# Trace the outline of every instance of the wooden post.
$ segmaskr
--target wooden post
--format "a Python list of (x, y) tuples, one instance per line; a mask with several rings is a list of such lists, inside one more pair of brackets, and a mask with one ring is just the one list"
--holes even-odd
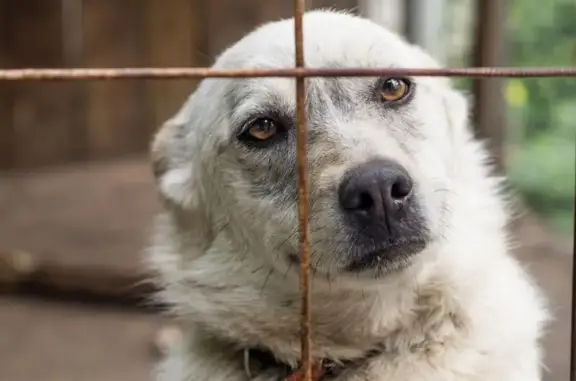
[[(505, 164), (504, 151), (506, 132), (506, 106), (503, 91), (504, 80), (500, 78), (492, 78), (488, 79), (474, 79), (474, 94), (475, 98), (474, 109), (474, 119), (477, 136), (482, 139), (488, 139), (489, 145), (497, 170), (502, 170)], [(497, 0), (476, 0), (476, 6), (477, 24), (476, 29), (474, 63), (476, 67), (495, 66), (503, 66), (504, 61), (505, 11), (505, 1)]]
[[(149, 108), (145, 84), (143, 80), (126, 80), (122, 81), (96, 81), (85, 83), (87, 94), (87, 115), (89, 147), (89, 160), (112, 158), (144, 151), (148, 145), (149, 135), (153, 121), (153, 110)], [(143, 66), (146, 48), (143, 18), (145, 2), (140, 0), (84, 0), (83, 14), (84, 24), (84, 61), (87, 67), (116, 67)]]
[[(262, 23), (292, 17), (293, 13), (292, 1), (286, 0), (252, 0), (248, 1), (228, 0), (206, 0), (207, 12), (207, 33), (209, 37), (209, 47), (207, 53), (212, 59), (226, 47), (231, 44), (258, 25)], [(357, 11), (358, 5), (358, 0), (308, 0), (308, 8), (331, 8)], [(226, 9), (226, 12), (221, 12), (221, 9)]]
[[(61, 10), (62, 24), (61, 28), (63, 57), (64, 66), (71, 68), (79, 68), (85, 66), (84, 57), (84, 37), (83, 12), (84, 0), (61, 0)], [(69, 138), (71, 142), (71, 150), (69, 160), (76, 161), (84, 160), (88, 159), (89, 149), (89, 141), (87, 127), (86, 111), (87, 107), (87, 88), (86, 83), (78, 82), (71, 82), (67, 84), (68, 96), (70, 100), (68, 117), (69, 123)]]
[[(165, 3), (155, 0), (140, 0), (144, 15), (144, 34), (140, 37), (146, 41), (146, 54), (144, 58), (144, 64), (148, 66), (163, 67), (173, 67), (177, 66), (186, 67), (204, 66), (208, 63), (205, 54), (206, 27), (205, 13), (206, 1), (172, 0), (168, 8)], [(146, 131), (151, 135), (168, 118), (172, 116), (178, 109), (198, 82), (198, 80), (157, 80), (153, 81), (144, 81), (147, 91), (153, 115), (153, 121), (148, 125), (153, 129)]]
[(441, 38), (441, 32), (445, 5), (443, 0), (405, 0), (404, 19), (405, 19), (404, 28), (404, 33), (410, 42), (419, 46), (436, 59), (442, 63), (445, 61), (445, 43)]
[[(3, 83), (0, 87), (0, 117), (0, 170), (4, 170), (12, 167), (13, 163), (13, 130), (12, 115), (11, 111), (12, 107), (12, 83)], [(5, 0), (0, 0), (0, 68), (10, 68), (9, 55), (9, 34), (8, 23), (7, 4)]]
[[(3, 154), (3, 167), (14, 168), (33, 167), (46, 164), (67, 161), (71, 150), (69, 135), (70, 124), (67, 117), (69, 107), (68, 100), (68, 83), (41, 83), (25, 81), (10, 85), (3, 89), (6, 109), (2, 116), (2, 134), (8, 134), (8, 139), (0, 138), (8, 148), (8, 154)], [(62, 67), (63, 61), (61, 38), (61, 5), (59, 0), (20, 0), (16, 1), (0, 0), (4, 19), (0, 26), (3, 34), (2, 51), (10, 62), (4, 63), (10, 67)]]

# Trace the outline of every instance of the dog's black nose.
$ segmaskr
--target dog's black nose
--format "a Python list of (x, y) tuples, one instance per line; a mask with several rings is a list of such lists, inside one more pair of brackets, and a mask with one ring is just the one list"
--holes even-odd
[(385, 218), (388, 223), (396, 218), (398, 212), (410, 197), (413, 187), (412, 179), (404, 168), (392, 160), (379, 159), (367, 162), (350, 169), (345, 175), (339, 187), (339, 200), (341, 207), (348, 213), (363, 218), (368, 222), (374, 223)]

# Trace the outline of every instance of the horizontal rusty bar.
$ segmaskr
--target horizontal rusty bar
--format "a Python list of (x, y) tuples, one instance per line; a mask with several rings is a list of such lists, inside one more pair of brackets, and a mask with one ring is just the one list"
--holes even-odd
[(505, 68), (493, 67), (478, 67), (476, 68), (454, 68), (432, 69), (420, 68), (416, 69), (400, 68), (295, 68), (273, 69), (239, 69), (223, 70), (207, 68), (105, 68), (83, 69), (14, 69), (0, 70), (0, 81), (32, 80), (53, 81), (58, 80), (106, 80), (129, 79), (165, 79), (208, 78), (275, 77), (340, 77), (401, 76), (487, 77), (569, 77), (576, 76), (576, 67)]

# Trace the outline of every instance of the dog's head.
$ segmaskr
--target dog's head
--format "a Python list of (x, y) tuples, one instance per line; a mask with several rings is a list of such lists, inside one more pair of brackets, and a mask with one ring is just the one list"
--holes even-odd
[[(458, 148), (465, 144), (467, 111), (464, 98), (453, 90), (446, 79), (435, 77), (395, 77), (391, 78), (352, 77), (348, 78), (311, 78), (306, 80), (309, 147), (310, 226), (312, 264), (315, 272), (341, 279), (380, 276), (405, 267), (440, 240), (446, 228), (449, 211), (446, 207), (459, 162)], [(156, 137), (152, 150), (159, 191), (171, 213), (179, 218), (194, 256), (203, 253), (219, 233), (224, 232), (239, 255), (256, 256), (276, 268), (285, 270), (298, 259), (298, 182), (296, 154), (295, 80), (290, 78), (247, 78), (243, 79), (205, 79), (177, 115), (166, 123)], [(357, 67), (428, 68), (437, 66), (433, 59), (392, 33), (369, 21), (346, 14), (316, 11), (304, 15), (306, 66), (311, 67)], [(213, 67), (219, 68), (285, 68), (294, 66), (293, 20), (287, 20), (264, 25), (241, 40), (221, 55)]]

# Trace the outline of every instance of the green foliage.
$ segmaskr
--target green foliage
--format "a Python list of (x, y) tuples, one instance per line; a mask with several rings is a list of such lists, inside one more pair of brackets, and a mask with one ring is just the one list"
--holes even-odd
[[(575, 186), (576, 138), (576, 78), (539, 78), (522, 80), (526, 96), (525, 104), (510, 106), (509, 125), (514, 130), (510, 135), (514, 137), (510, 143), (509, 173), (512, 182), (518, 189), (530, 206), (547, 218), (562, 231), (570, 232), (573, 225), (573, 207)], [(572, 0), (510, 0), (507, 26), (508, 62), (510, 66), (526, 67), (531, 66), (576, 66), (576, 2)]]
[[(545, 6), (543, 0), (514, 0), (510, 3), (508, 22), (508, 45), (509, 63), (514, 66), (563, 66), (574, 65), (576, 61), (576, 2), (572, 0), (548, 0)], [(576, 97), (576, 81), (564, 78), (540, 78), (524, 81), (529, 96), (525, 132), (527, 138), (543, 133), (550, 132), (555, 129), (556, 105), (557, 101), (565, 98)]]
[(529, 140), (523, 144), (515, 155), (511, 155), (511, 159), (509, 163), (509, 177), (513, 184), (519, 189), (527, 203), (537, 212), (552, 222), (560, 231), (568, 233), (572, 230), (572, 222), (573, 214), (571, 210), (573, 205), (574, 179), (576, 156), (574, 140), (563, 139), (553, 134), (542, 134), (541, 136)]
[[(562, 232), (571, 233), (573, 228), (573, 215), (576, 168), (576, 78), (533, 78), (529, 79), (511, 79), (506, 81), (504, 91), (508, 105), (508, 172), (512, 184), (532, 209), (538, 212)], [(505, 53), (508, 67), (576, 66), (576, 0), (508, 0), (507, 7)], [(471, 66), (472, 40), (468, 48), (453, 53), (448, 62), (451, 66)], [(474, 7), (474, 0), (448, 0), (447, 4), (452, 12), (463, 7)], [(456, 78), (456, 85), (467, 92), (471, 90), (472, 80), (468, 78)]]

